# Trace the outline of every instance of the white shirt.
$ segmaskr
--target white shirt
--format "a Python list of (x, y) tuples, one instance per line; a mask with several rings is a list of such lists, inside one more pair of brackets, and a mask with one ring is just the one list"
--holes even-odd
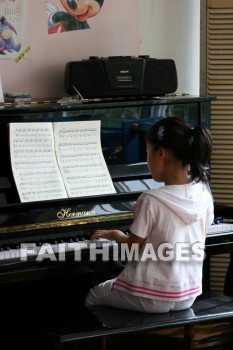
[(211, 224), (214, 218), (213, 201), (211, 196), (205, 185), (198, 183), (192, 183), (185, 185), (174, 185), (164, 186), (158, 189), (150, 190), (142, 194), (138, 199), (134, 207), (134, 219), (129, 228), (133, 234), (146, 239), (140, 252), (140, 257), (136, 260), (128, 261), (125, 268), (116, 280), (114, 287), (131, 294), (149, 298), (164, 300), (179, 301), (198, 296), (202, 291), (202, 267), (203, 263), (205, 236), (206, 238), (205, 228)]

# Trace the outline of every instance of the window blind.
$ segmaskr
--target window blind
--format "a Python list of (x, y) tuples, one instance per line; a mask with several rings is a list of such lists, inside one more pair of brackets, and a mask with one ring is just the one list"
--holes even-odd
[(206, 55), (207, 59), (207, 94), (216, 96), (217, 100), (212, 102), (211, 126), (211, 130), (213, 138), (213, 152), (211, 160), (211, 186), (215, 202), (219, 204), (229, 205), (233, 205), (233, 0), (208, 0), (207, 5), (207, 51)]
[[(212, 102), (211, 125), (211, 130), (213, 138), (213, 151), (211, 161), (211, 187), (216, 204), (233, 205), (233, 0), (207, 0), (206, 17), (206, 90), (207, 94), (216, 96), (217, 100)], [(218, 293), (223, 292), (225, 274), (229, 261), (229, 254), (211, 255), (210, 266), (210, 273), (211, 291)]]

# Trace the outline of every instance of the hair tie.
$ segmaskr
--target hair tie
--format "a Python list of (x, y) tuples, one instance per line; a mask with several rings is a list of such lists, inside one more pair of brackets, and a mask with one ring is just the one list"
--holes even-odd
[(158, 130), (157, 136), (159, 141), (161, 141), (163, 139), (164, 135), (164, 126), (160, 126)]

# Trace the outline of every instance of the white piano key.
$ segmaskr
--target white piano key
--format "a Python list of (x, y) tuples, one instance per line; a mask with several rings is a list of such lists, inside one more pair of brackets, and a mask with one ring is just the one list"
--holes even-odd
[(97, 239), (95, 240), (86, 240), (77, 242), (67, 243), (59, 243), (55, 244), (45, 243), (40, 246), (37, 246), (36, 243), (23, 243), (19, 249), (15, 249), (5, 250), (0, 251), (0, 261), (12, 261), (16, 260), (21, 261), (26, 261), (33, 258), (37, 259), (40, 254), (41, 260), (46, 259), (46, 253), (48, 258), (50, 253), (55, 255), (57, 260), (61, 259), (62, 260), (66, 260), (66, 254), (73, 253), (84, 250), (91, 251), (97, 249), (107, 250), (111, 247), (119, 245), (115, 241), (111, 241), (106, 239)]
[(207, 235), (216, 234), (226, 233), (229, 232), (233, 232), (233, 224), (229, 223), (220, 223), (218, 224), (214, 224), (206, 228), (206, 231)]

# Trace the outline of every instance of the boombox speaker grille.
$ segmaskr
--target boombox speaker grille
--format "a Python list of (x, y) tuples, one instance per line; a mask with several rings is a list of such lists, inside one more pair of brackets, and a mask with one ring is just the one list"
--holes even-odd
[(177, 88), (177, 74), (175, 64), (173, 60), (167, 59), (161, 59), (157, 60), (153, 58), (152, 60), (148, 60), (147, 64), (145, 68), (144, 81), (144, 90), (150, 91), (154, 91), (154, 93), (163, 94), (173, 93)]
[(98, 94), (104, 95), (108, 92), (107, 83), (105, 76), (105, 70), (102, 63), (98, 61), (83, 61), (79, 62), (74, 62), (70, 63), (69, 80), (66, 87), (67, 92), (71, 94), (75, 94), (75, 90), (72, 89), (73, 84), (83, 96), (95, 96)]

